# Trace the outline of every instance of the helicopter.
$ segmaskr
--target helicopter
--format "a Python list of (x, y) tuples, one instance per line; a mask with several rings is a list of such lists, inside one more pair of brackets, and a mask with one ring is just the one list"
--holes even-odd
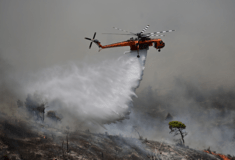
[(133, 38), (133, 37), (128, 40), (120, 42), (102, 46), (99, 40), (95, 39), (96, 33), (96, 32), (94, 33), (93, 38), (93, 39), (85, 37), (85, 39), (91, 41), (89, 48), (90, 49), (92, 45), (93, 42), (98, 45), (99, 49), (100, 47), (99, 52), (101, 49), (117, 47), (130, 46), (130, 50), (133, 51), (137, 51), (137, 58), (139, 58), (139, 50), (147, 49), (148, 51), (149, 47), (149, 46), (153, 46), (160, 52), (162, 48), (166, 47), (165, 46), (165, 43), (160, 39), (152, 39), (149, 37), (154, 37), (158, 36), (162, 37), (166, 35), (158, 35), (159, 33), (163, 33), (172, 32), (176, 30), (169, 30), (157, 32), (148, 33), (144, 33), (149, 27), (151, 25), (147, 25), (141, 32), (135, 33), (131, 32), (115, 27), (113, 27), (114, 29), (125, 32), (128, 32), (124, 34), (112, 33), (102, 33), (104, 34), (123, 35), (136, 36), (136, 38)]

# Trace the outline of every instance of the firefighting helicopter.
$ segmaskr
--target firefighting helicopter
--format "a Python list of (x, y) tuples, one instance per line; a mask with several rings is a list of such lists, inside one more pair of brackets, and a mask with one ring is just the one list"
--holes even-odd
[(169, 30), (157, 32), (148, 33), (144, 33), (149, 27), (149, 25), (147, 25), (141, 32), (135, 33), (131, 32), (115, 27), (112, 28), (119, 30), (120, 31), (128, 32), (126, 34), (108, 33), (102, 33), (104, 34), (123, 35), (136, 36), (136, 38), (133, 38), (133, 37), (128, 40), (121, 42), (111, 44), (102, 46), (100, 42), (96, 39), (95, 40), (96, 32), (94, 34), (93, 39), (85, 37), (85, 39), (91, 41), (89, 48), (90, 49), (92, 45), (93, 42), (98, 45), (98, 47), (100, 48), (99, 52), (102, 49), (109, 48), (126, 46), (130, 46), (130, 50), (133, 51), (137, 50), (137, 56), (139, 59), (139, 50), (145, 49), (149, 50), (149, 46), (154, 46), (160, 53), (161, 49), (165, 46), (165, 43), (160, 39), (151, 39), (150, 37), (160, 36), (161, 37), (166, 36), (164, 35), (157, 35), (160, 33), (172, 32), (176, 30)]

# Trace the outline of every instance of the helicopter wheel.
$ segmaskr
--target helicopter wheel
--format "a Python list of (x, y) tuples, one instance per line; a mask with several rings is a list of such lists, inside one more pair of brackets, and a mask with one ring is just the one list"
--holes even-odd
[(160, 50), (159, 48), (158, 52), (162, 51)]
[(137, 55), (137, 59), (138, 58), (141, 56)]

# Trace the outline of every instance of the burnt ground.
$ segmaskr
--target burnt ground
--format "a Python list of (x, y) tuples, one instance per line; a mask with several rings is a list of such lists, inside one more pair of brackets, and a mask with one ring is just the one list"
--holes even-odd
[[(75, 160), (81, 159), (86, 160), (132, 160), (148, 159), (165, 160), (180, 160), (185, 159), (189, 160), (200, 159), (209, 160), (220, 159), (220, 158), (210, 154), (181, 145), (174, 145), (163, 142), (152, 141), (145, 139), (141, 140), (136, 138), (128, 137), (124, 137), (121, 135), (112, 135), (96, 133), (91, 133), (89, 131), (73, 131), (57, 129), (46, 125), (35, 122), (35, 125), (26, 121), (22, 121), (10, 119), (0, 121), (0, 160), (6, 159), (17, 160), (51, 160), (55, 159), (60, 160), (64, 159)], [(67, 142), (67, 135), (68, 137), (68, 145)]]

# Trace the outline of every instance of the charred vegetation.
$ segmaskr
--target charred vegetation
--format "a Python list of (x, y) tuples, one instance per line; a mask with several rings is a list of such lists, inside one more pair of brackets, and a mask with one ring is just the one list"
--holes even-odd
[[(26, 121), (16, 121), (9, 116), (8, 119), (0, 122), (1, 129), (0, 136), (0, 147), (1, 149), (0, 154), (2, 159), (7, 157), (10, 159), (38, 160), (47, 159), (68, 159), (72, 160), (79, 159), (94, 159), (127, 160), (131, 159), (135, 160), (142, 159), (183, 159), (181, 158), (190, 159), (216, 159), (216, 155), (211, 155), (207, 153), (187, 147), (178, 146), (164, 142), (165, 141), (160, 142), (149, 140), (142, 140), (138, 138), (133, 138), (120, 135), (113, 135), (97, 133), (93, 133), (79, 130), (73, 131), (67, 127), (64, 131), (58, 128), (57, 132), (53, 132), (50, 127), (39, 123), (30, 124)], [(43, 130), (39, 128), (43, 126)], [(35, 129), (32, 129), (33, 125)], [(59, 132), (63, 134), (58, 134)]]

